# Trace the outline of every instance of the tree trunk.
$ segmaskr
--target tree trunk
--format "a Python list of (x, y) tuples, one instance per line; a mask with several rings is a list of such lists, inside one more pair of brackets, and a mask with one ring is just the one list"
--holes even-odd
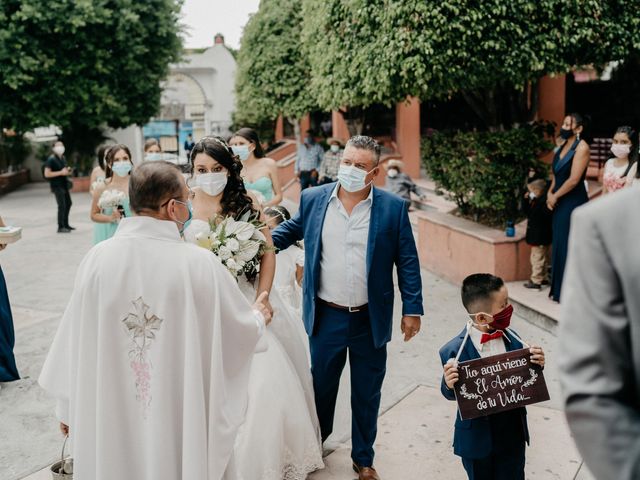
[(365, 109), (362, 107), (352, 107), (347, 110), (340, 109), (339, 111), (343, 118), (346, 124), (349, 131), (350, 136), (361, 135), (363, 131), (365, 120)]
[(300, 124), (299, 120), (291, 117), (287, 117), (287, 121), (293, 126), (294, 131), (294, 135), (297, 144), (301, 144), (302, 142), (302, 137), (300, 128)]

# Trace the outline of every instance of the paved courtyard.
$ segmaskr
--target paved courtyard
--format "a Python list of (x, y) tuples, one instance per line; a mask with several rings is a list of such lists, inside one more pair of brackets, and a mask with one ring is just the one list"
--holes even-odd
[[(92, 247), (92, 224), (89, 218), (89, 194), (74, 194), (70, 223), (78, 229), (70, 234), (57, 234), (55, 223), (56, 209), (54, 199), (46, 184), (33, 184), (0, 198), (0, 214), (6, 223), (24, 227), (23, 240), (0, 253), (0, 261), (6, 277), (13, 309), (16, 333), (16, 357), (23, 380), (0, 386), (0, 479), (51, 478), (44, 469), (55, 460), (62, 443), (53, 411), (53, 401), (37, 386), (37, 379), (60, 317), (70, 295), (77, 266), (85, 253)], [(465, 478), (459, 459), (452, 455), (451, 442), (455, 405), (441, 397), (439, 390), (441, 370), (437, 353), (440, 346), (461, 330), (466, 315), (459, 302), (459, 288), (423, 270), (426, 315), (421, 333), (409, 343), (402, 342), (398, 325), (394, 339), (389, 345), (387, 374), (383, 390), (376, 463), (382, 478), (396, 480), (405, 478), (456, 479)], [(527, 454), (527, 479), (587, 480), (591, 478), (584, 468), (571, 439), (560, 406), (560, 396), (556, 363), (557, 342), (555, 336), (515, 315), (513, 325), (524, 339), (541, 345), (547, 352), (546, 378), (551, 396), (551, 401), (528, 408), (532, 442)], [(335, 432), (326, 445), (335, 451), (327, 457), (327, 468), (310, 476), (314, 480), (353, 479), (355, 475), (350, 469), (348, 445), (350, 425), (348, 375), (343, 376)], [(400, 307), (396, 304), (396, 318), (400, 319)]]

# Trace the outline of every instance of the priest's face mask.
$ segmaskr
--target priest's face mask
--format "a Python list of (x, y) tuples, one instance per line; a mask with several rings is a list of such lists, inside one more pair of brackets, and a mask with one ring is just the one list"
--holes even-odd
[(191, 200), (193, 197), (193, 192), (189, 189), (185, 182), (182, 194), (179, 198), (171, 198), (161, 205), (161, 208), (166, 209), (166, 219), (175, 222), (181, 235), (190, 223), (193, 215)]

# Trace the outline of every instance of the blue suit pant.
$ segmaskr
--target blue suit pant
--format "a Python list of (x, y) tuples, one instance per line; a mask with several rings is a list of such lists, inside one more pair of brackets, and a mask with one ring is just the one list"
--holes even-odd
[(479, 459), (471, 459), (462, 457), (462, 462), (468, 476), (469, 480), (525, 480), (525, 443), (522, 441), (506, 449), (495, 452), (486, 457)]
[(372, 466), (374, 457), (373, 447), (377, 432), (377, 420), (380, 403), (381, 389), (386, 370), (386, 345), (380, 348), (374, 346), (368, 310), (354, 313), (319, 304), (316, 313), (314, 331), (310, 339), (310, 346), (315, 400), (323, 441), (332, 433), (335, 408), (341, 374), (348, 354), (351, 378), (352, 442), (352, 460), (360, 466)]

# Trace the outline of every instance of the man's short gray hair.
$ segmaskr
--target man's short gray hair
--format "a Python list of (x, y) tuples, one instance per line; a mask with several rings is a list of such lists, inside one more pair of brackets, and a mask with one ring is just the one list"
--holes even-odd
[(357, 135), (350, 138), (346, 144), (346, 147), (352, 147), (358, 149), (367, 150), (373, 153), (374, 165), (377, 166), (380, 160), (381, 148), (379, 144), (376, 140), (371, 137), (363, 135)]

